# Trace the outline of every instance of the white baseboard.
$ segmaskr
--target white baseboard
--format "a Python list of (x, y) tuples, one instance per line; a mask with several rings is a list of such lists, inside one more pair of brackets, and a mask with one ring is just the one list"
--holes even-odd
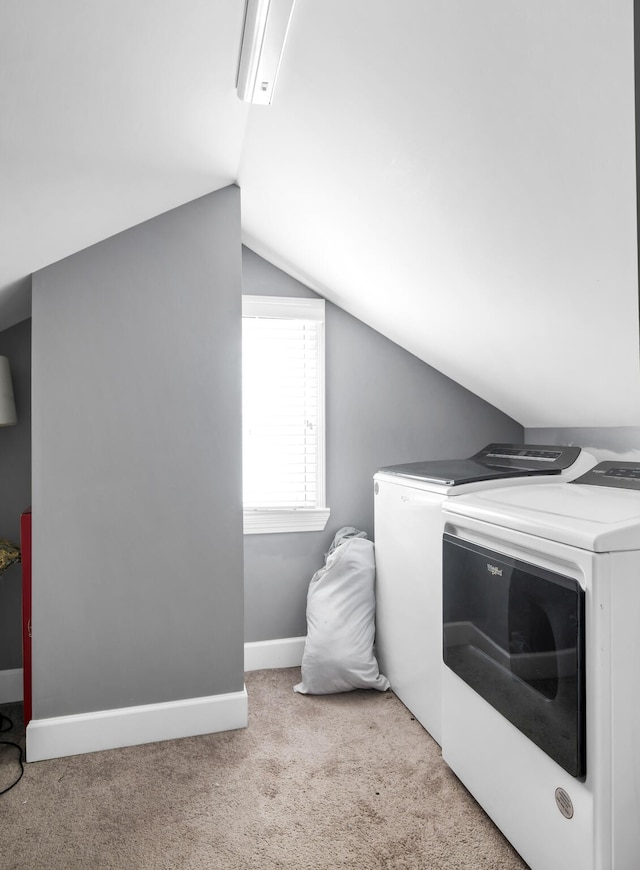
[[(241, 692), (165, 703), (116, 709), (45, 719), (33, 719), (26, 728), (26, 759), (30, 762), (79, 754), (246, 727), (248, 720), (248, 699), (246, 689)], [(244, 666), (247, 671), (301, 666), (306, 637), (294, 637), (281, 639), (244, 643)], [(22, 668), (15, 671), (0, 671), (0, 704), (4, 693), (8, 700), (22, 700)]]
[(301, 665), (305, 642), (305, 636), (244, 643), (244, 667), (245, 671), (261, 670), (266, 669), (295, 667)]
[(23, 700), (23, 668), (11, 669), (0, 670), (0, 704), (9, 703)]
[(134, 745), (230, 730), (246, 727), (248, 722), (248, 703), (246, 688), (240, 692), (162, 703), (44, 719), (33, 719), (26, 728), (26, 759), (30, 762)]

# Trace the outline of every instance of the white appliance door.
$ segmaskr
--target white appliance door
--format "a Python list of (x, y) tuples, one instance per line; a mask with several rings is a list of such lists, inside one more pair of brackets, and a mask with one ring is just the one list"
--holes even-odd
[[(445, 524), (445, 533), (453, 534), (506, 557), (537, 565), (543, 570), (575, 579), (586, 592), (585, 610), (587, 675), (586, 680), (587, 716), (586, 778), (573, 776), (450, 668), (443, 666), (443, 758), (533, 870), (614, 870), (611, 861), (609, 724), (611, 709), (608, 695), (610, 680), (609, 558), (462, 517)], [(488, 567), (498, 566), (499, 559), (487, 559)]]

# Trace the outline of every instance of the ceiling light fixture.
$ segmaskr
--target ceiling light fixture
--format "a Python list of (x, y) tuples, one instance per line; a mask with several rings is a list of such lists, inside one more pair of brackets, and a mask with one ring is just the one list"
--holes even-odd
[(247, 0), (246, 4), (237, 80), (237, 95), (242, 100), (258, 104), (267, 105), (271, 104), (277, 76), (288, 31), (295, 0)]

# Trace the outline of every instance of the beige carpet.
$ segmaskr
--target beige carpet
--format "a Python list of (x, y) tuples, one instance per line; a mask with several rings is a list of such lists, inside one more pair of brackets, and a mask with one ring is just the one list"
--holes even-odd
[[(300, 678), (299, 669), (247, 673), (250, 727), (237, 731), (28, 764), (22, 782), (0, 798), (0, 866), (5, 870), (217, 870), (267, 870), (286, 867), (298, 870), (332, 870), (336, 868), (407, 870), (527, 870), (523, 862), (442, 761), (437, 745), (391, 692), (360, 691), (333, 696), (301, 696), (291, 689)], [(0, 748), (0, 790), (16, 775), (15, 750)], [(6, 704), (1, 710), (15, 716), (20, 706)]]

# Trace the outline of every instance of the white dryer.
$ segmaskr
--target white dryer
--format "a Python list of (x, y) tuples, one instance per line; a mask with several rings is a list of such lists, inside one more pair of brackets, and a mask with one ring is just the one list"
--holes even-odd
[(395, 693), (436, 740), (441, 743), (442, 600), (441, 595), (442, 535), (442, 506), (445, 501), (463, 494), (498, 487), (548, 482), (549, 478), (568, 480), (580, 475), (595, 464), (595, 458), (578, 447), (505, 444), (490, 444), (468, 459), (440, 460), (384, 467), (374, 477), (375, 544), (376, 566), (376, 653), (381, 672), (387, 676)]
[(638, 870), (640, 858), (640, 463), (602, 462), (572, 483), (498, 489), (454, 499), (444, 505), (443, 566), (443, 757), (533, 870)]

